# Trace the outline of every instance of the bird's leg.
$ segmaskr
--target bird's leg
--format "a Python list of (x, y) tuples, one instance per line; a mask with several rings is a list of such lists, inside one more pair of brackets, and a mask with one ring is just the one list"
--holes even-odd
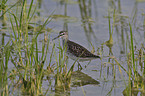
[(83, 69), (80, 63), (78, 61), (78, 71), (82, 70)]

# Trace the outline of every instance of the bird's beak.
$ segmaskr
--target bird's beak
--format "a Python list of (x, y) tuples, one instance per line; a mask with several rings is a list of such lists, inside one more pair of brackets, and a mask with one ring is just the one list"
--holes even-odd
[(60, 35), (58, 35), (58, 36), (52, 39), (53, 40), (54, 40), (60, 37)]

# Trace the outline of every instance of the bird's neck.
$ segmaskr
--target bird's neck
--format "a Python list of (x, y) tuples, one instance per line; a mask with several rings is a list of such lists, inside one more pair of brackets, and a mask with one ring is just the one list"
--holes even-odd
[(65, 46), (66, 42), (67, 44), (68, 36), (67, 36), (62, 38), (63, 46)]
[(66, 46), (67, 40), (69, 39), (62, 39), (63, 46)]

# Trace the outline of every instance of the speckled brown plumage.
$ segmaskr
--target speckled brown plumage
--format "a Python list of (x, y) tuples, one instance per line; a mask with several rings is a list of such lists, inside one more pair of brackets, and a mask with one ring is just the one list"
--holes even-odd
[(88, 58), (101, 58), (98, 56), (93, 54), (87, 50), (87, 49), (80, 45), (72, 41), (68, 40), (67, 41), (67, 49), (69, 52), (77, 57)]

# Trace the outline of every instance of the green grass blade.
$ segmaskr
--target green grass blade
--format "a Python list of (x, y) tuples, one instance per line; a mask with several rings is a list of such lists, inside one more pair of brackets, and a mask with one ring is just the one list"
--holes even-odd
[(131, 38), (130, 36), (131, 44), (131, 53), (133, 66), (133, 71), (136, 72), (135, 62), (134, 55), (134, 49), (133, 40), (132, 27), (130, 23), (129, 22), (130, 30), (130, 34)]
[(33, 0), (31, 0), (31, 4), (30, 4), (28, 13), (27, 18), (28, 20), (31, 12), (31, 11), (33, 4)]

